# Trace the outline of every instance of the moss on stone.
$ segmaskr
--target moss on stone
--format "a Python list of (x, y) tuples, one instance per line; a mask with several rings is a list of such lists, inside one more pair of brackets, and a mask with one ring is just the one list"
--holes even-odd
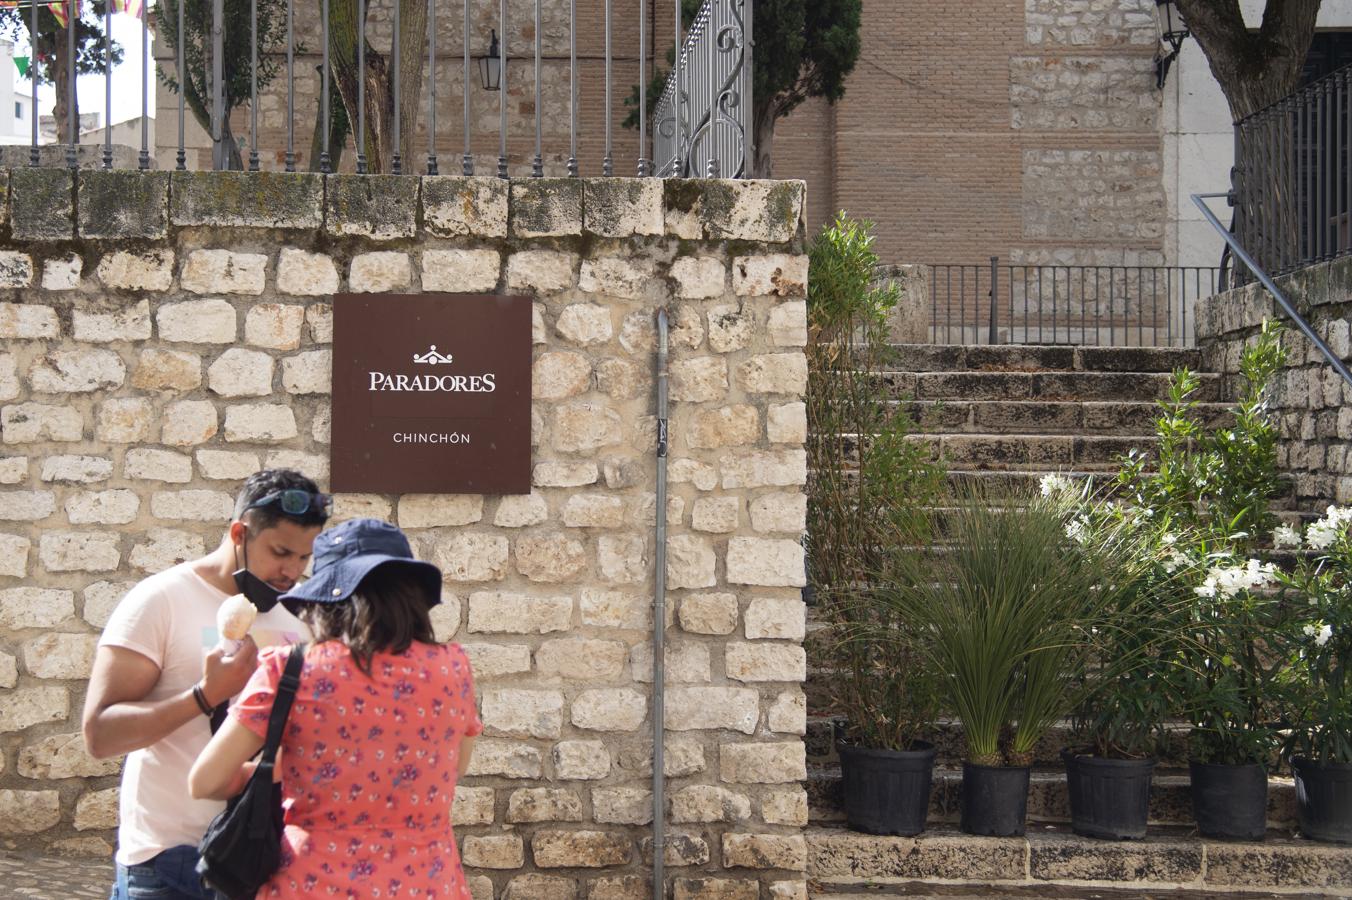
[(766, 218), (772, 232), (781, 227), (791, 234), (797, 233), (802, 189), (801, 182), (779, 182), (771, 188), (766, 199)]
[(53, 168), (19, 168), (10, 172), (12, 237), (22, 240), (52, 240), (73, 238), (75, 229), (75, 172), (69, 169)]
[(326, 229), (331, 233), (369, 236), (380, 238), (411, 237), (416, 233), (420, 179), (415, 177), (394, 175), (330, 175), (326, 177), (327, 215)]
[(514, 181), (511, 186), (510, 215), (510, 233), (516, 236), (569, 235), (581, 233), (584, 188), (581, 179), (561, 178), (542, 178)]
[(253, 172), (176, 172), (172, 173), (170, 184), (170, 214), (173, 224), (183, 226), (223, 225), (275, 228), (316, 228), (322, 223), (322, 207), (324, 192), (323, 176), (307, 173)]
[(143, 239), (161, 239), (167, 236), (170, 175), (166, 171), (114, 170), (80, 172), (78, 183), (78, 232), (81, 237), (99, 239), (138, 238)]

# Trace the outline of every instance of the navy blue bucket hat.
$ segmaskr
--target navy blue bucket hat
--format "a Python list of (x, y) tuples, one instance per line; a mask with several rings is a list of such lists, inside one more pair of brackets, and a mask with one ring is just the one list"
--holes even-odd
[(342, 602), (352, 595), (366, 576), (378, 569), (385, 571), (396, 568), (423, 583), (431, 605), (439, 604), (442, 578), (440, 570), (430, 563), (414, 559), (410, 544), (401, 530), (392, 524), (372, 518), (361, 518), (346, 521), (318, 535), (314, 542), (313, 575), (307, 580), (297, 584), (280, 597), (280, 602), (294, 614), (305, 604)]

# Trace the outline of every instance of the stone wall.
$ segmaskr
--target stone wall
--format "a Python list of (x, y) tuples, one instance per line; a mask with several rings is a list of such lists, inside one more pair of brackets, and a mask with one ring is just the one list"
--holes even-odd
[[(1292, 474), (1297, 500), (1302, 510), (1320, 510), (1327, 502), (1352, 503), (1352, 391), (1311, 342), (1298, 331), (1266, 290), (1256, 283), (1197, 302), (1196, 333), (1204, 370), (1226, 374), (1231, 393), (1238, 388), (1239, 359), (1244, 343), (1255, 335), (1265, 318), (1285, 323), (1288, 363), (1273, 384), (1271, 399), (1280, 420), (1279, 466)], [(1352, 364), (1352, 259), (1345, 258), (1312, 266), (1276, 281), (1328, 346), (1346, 363)]]
[(651, 650), (655, 461), (654, 310), (667, 305), (672, 321), (667, 668), (668, 868), (677, 897), (803, 898), (805, 858), (803, 580), (806, 280), (801, 183), (419, 178), (217, 173), (79, 172), (18, 168), (9, 173), (0, 239), (0, 847), (107, 854), (114, 836), (118, 763), (90, 760), (79, 736), (79, 712), (98, 630), (132, 582), (217, 544), (241, 480), (262, 466), (294, 465), (327, 480), (333, 292), (497, 291), (534, 296), (533, 493), (519, 496), (339, 494), (336, 515), (388, 517), (409, 531), (419, 554), (444, 568), (446, 601), (436, 610), (439, 634), (465, 644), (475, 665), (486, 730), (456, 801), (455, 819), (475, 897), (645, 897), (650, 870)]

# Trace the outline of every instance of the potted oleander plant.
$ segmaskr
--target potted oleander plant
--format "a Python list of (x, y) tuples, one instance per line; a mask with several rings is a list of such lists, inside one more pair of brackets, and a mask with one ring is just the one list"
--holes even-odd
[(1263, 547), (1277, 522), (1270, 506), (1283, 490), (1277, 467), (1277, 427), (1268, 399), (1268, 384), (1286, 360), (1279, 327), (1267, 321), (1241, 354), (1242, 392), (1225, 427), (1206, 429), (1195, 412), (1199, 377), (1186, 370), (1175, 371), (1158, 425), (1158, 460), (1132, 453), (1119, 473), (1119, 487), (1133, 506), (1174, 522), (1191, 537), (1180, 551), (1195, 562), (1193, 579), (1180, 579), (1177, 599), (1188, 606), (1168, 677), (1174, 709), (1191, 724), (1189, 740), (1192, 805), (1200, 834), (1207, 837), (1260, 840), (1265, 834), (1268, 770), (1280, 737), (1279, 680), (1286, 662), (1291, 617), (1277, 594), (1277, 568), (1262, 559)]
[(1139, 578), (1140, 554), (1128, 529), (1102, 529), (1092, 542), (1076, 507), (1057, 495), (996, 495), (972, 488), (958, 497), (944, 519), (940, 553), (901, 553), (885, 595), (900, 616), (926, 637), (922, 645), (932, 671), (940, 677), (941, 700), (961, 721), (965, 743), (961, 797), (961, 828), (972, 835), (1015, 835), (1024, 833), (1029, 779), (1035, 747), (1051, 727), (1065, 717), (1082, 696), (1093, 654), (1093, 633)]
[[(1134, 535), (1132, 543), (1139, 558), (1132, 568), (1136, 581), (1113, 594), (1115, 603), (1104, 611), (1091, 638), (1092, 654), (1080, 703), (1072, 712), (1072, 744), (1062, 751), (1073, 832), (1084, 836), (1113, 840), (1142, 839), (1147, 831), (1152, 780), (1159, 746), (1173, 707), (1167, 686), (1187, 606), (1171, 600), (1171, 587), (1189, 576), (1193, 561), (1180, 549), (1181, 539), (1168, 520), (1121, 503), (1105, 492), (1095, 495), (1089, 482), (1077, 490), (1081, 519), (1089, 544), (1097, 544), (1099, 532), (1126, 529)], [(1068, 494), (1078, 489), (1060, 475), (1043, 478), (1042, 491)]]
[(1295, 777), (1298, 819), (1301, 835), (1316, 840), (1352, 844), (1352, 533), (1352, 508), (1330, 506), (1323, 517), (1300, 532), (1288, 526), (1277, 530), (1276, 544), (1305, 550), (1291, 573), (1278, 575), (1287, 591), (1286, 599), (1295, 616), (1292, 646), (1286, 678), (1288, 725), (1283, 750)]
[(836, 748), (841, 763), (843, 804), (848, 827), (870, 833), (909, 835), (924, 830), (929, 805), (935, 748), (928, 739), (936, 716), (937, 696), (932, 675), (922, 664), (914, 630), (879, 599), (871, 586), (884, 579), (890, 548), (916, 536), (945, 478), (925, 444), (908, 439), (914, 426), (901, 400), (880, 391), (874, 373), (882, 367), (888, 349), (886, 316), (898, 300), (897, 288), (874, 280), (877, 263), (869, 224), (840, 215), (822, 231), (811, 247), (807, 308), (809, 377), (806, 401), (808, 425), (808, 576), (817, 627), (810, 639), (818, 705), (813, 712), (843, 719)]

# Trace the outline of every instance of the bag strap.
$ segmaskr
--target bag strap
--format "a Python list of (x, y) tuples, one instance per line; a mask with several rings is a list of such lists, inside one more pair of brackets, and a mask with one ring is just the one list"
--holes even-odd
[(272, 766), (281, 743), (283, 732), (298, 686), (307, 646), (304, 642), (292, 646), (284, 671), (280, 680), (269, 719), (268, 729), (259, 764), (260, 768)]

